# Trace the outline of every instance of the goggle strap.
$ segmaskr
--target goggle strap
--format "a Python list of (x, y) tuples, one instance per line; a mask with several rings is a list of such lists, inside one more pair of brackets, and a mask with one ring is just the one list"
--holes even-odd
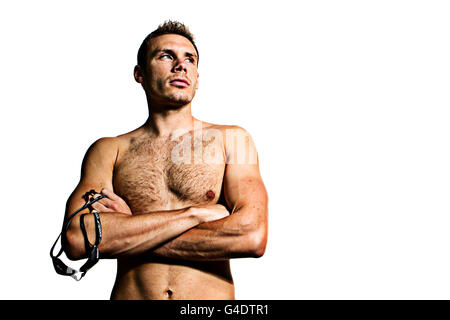
[[(93, 211), (96, 229), (96, 240), (94, 246), (90, 247), (90, 243), (88, 249), (90, 249), (90, 253), (88, 259), (85, 264), (81, 267), (79, 271), (76, 270), (67, 266), (61, 261), (62, 264), (66, 266), (67, 270), (67, 274), (77, 281), (81, 280), (89, 269), (93, 267), (99, 260), (99, 253), (98, 246), (100, 243), (102, 236), (102, 231), (100, 218), (97, 212)], [(105, 197), (104, 195), (100, 195), (100, 196), (90, 201), (86, 200), (86, 203), (80, 208), (71, 214), (67, 220), (67, 222), (63, 225), (62, 230), (56, 239), (50, 250), (50, 255), (52, 258), (57, 258), (61, 255), (63, 251), (62, 246), (61, 248), (56, 256), (53, 253), (55, 247), (58, 241), (63, 233), (67, 232), (68, 228), (74, 216), (81, 211), (89, 207), (94, 203)], [(84, 214), (80, 218), (80, 227), (83, 222), (82, 232), (88, 244), (87, 235), (86, 231), (84, 227)], [(95, 194), (95, 190), (91, 190), (89, 193)]]

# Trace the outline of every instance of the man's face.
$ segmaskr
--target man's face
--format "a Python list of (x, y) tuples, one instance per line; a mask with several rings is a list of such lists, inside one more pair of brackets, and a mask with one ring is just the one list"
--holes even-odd
[(151, 44), (148, 51), (147, 66), (141, 66), (140, 72), (135, 72), (136, 81), (142, 84), (148, 96), (152, 102), (167, 104), (174, 106), (181, 106), (190, 103), (194, 97), (198, 86), (198, 75), (197, 63), (198, 59), (195, 48), (187, 38), (176, 34), (169, 34), (159, 36), (151, 40)]

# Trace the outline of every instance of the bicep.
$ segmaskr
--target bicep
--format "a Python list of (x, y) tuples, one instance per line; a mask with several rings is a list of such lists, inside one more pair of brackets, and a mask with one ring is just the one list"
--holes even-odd
[(232, 135), (228, 134), (226, 143), (227, 163), (224, 178), (224, 193), (227, 204), (232, 210), (233, 213), (245, 206), (249, 206), (263, 210), (267, 210), (267, 205), (268, 199), (266, 190), (260, 173), (257, 152), (254, 142), (250, 135), (244, 129), (237, 127)]
[(80, 181), (68, 199), (66, 205), (66, 217), (79, 208), (85, 203), (84, 194), (92, 189), (99, 192), (104, 188), (107, 188), (113, 191), (112, 183), (114, 166), (117, 154), (117, 147), (114, 138), (101, 138), (91, 145), (86, 154), (83, 160)]

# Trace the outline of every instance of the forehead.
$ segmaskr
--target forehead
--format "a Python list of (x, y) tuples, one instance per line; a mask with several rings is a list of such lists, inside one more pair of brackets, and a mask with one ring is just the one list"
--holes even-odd
[(196, 54), (196, 51), (192, 43), (188, 39), (183, 36), (176, 34), (165, 34), (152, 39), (150, 45), (150, 52), (155, 50), (168, 49), (174, 50), (172, 51), (178, 50), (191, 53)]

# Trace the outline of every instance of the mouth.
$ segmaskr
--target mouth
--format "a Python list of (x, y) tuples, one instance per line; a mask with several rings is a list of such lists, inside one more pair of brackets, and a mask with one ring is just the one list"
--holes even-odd
[(182, 78), (177, 78), (170, 80), (170, 84), (177, 87), (181, 87), (184, 88), (189, 86), (189, 82), (186, 80)]

